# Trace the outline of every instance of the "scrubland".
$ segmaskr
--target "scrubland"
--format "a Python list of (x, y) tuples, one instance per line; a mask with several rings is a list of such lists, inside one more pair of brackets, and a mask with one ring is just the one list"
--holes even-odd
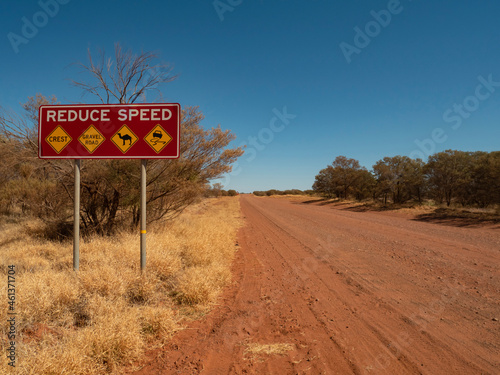
[[(139, 237), (137, 233), (121, 232), (111, 237), (92, 237), (82, 239), (80, 249), (80, 270), (76, 274), (72, 268), (72, 241), (60, 242), (49, 241), (40, 236), (41, 223), (34, 220), (3, 218), (0, 224), (0, 268), (5, 281), (0, 293), (1, 373), (32, 374), (88, 374), (119, 373), (123, 366), (138, 364), (145, 350), (163, 345), (188, 320), (202, 316), (216, 300), (220, 292), (231, 280), (230, 266), (236, 249), (236, 233), (240, 224), (239, 197), (227, 197), (218, 199), (207, 199), (185, 210), (182, 215), (170, 222), (151, 226), (148, 231), (147, 244), (147, 270), (142, 275), (140, 271)], [(16, 369), (7, 366), (8, 328), (7, 271), (9, 265), (16, 265)]]

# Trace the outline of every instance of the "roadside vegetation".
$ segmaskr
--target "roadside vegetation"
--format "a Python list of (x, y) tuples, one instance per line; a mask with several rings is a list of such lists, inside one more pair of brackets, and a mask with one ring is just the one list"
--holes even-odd
[(398, 205), (410, 202), (420, 204), (424, 202), (436, 205), (488, 208), (500, 207), (500, 151), (492, 152), (468, 152), (452, 150), (447, 150), (430, 155), (426, 163), (419, 159), (414, 159), (404, 156), (385, 157), (374, 164), (371, 171), (361, 166), (357, 160), (338, 156), (332, 164), (323, 169), (316, 175), (313, 190), (319, 195), (329, 199), (354, 199), (358, 201), (370, 200), (386, 205), (390, 203)]
[[(52, 238), (64, 238), (70, 236), (72, 231), (74, 169), (72, 160), (38, 160), (38, 110), (41, 105), (58, 103), (56, 98), (38, 94), (24, 103), (22, 113), (18, 114), (0, 107), (0, 211), (7, 214), (20, 207), (23, 213), (43, 220), (46, 224), (45, 233)], [(219, 126), (206, 129), (201, 124), (204, 118), (199, 108), (184, 106), (181, 112), (180, 158), (172, 160), (156, 159), (149, 160), (147, 167), (147, 202), (149, 223), (173, 218), (204, 194), (209, 186), (209, 182), (231, 171), (231, 166), (244, 151), (239, 147), (229, 147), (235, 136), (230, 130), (222, 130)], [(112, 235), (122, 229), (137, 228), (140, 217), (140, 168), (137, 160), (112, 159), (108, 160), (83, 160), (81, 170), (81, 213), (82, 233), (87, 234)], [(102, 52), (95, 60), (90, 53), (88, 64), (78, 64), (86, 74), (80, 81), (73, 80), (73, 84), (92, 96), (94, 100), (107, 104), (114, 103), (129, 104), (146, 99), (146, 94), (157, 92), (160, 84), (169, 82), (175, 79), (170, 65), (159, 62), (155, 54), (146, 52), (136, 55), (129, 51), (124, 51), (117, 43), (113, 60)], [(151, 95), (148, 99), (154, 101)]]
[(219, 183), (216, 183), (211, 186), (205, 189), (204, 196), (207, 197), (211, 197), (232, 196), (236, 196), (240, 194), (235, 190), (233, 189), (225, 190), (223, 189), (223, 185)]
[(317, 197), (303, 202), (336, 206), (355, 211), (403, 210), (415, 215), (417, 219), (427, 221), (453, 221), (464, 225), (484, 222), (493, 223), (500, 223), (500, 151), (492, 152), (468, 152), (452, 150), (447, 150), (430, 155), (426, 163), (419, 159), (414, 159), (404, 156), (385, 157), (375, 163), (370, 171), (360, 165), (358, 160), (340, 156), (316, 175), (312, 190), (301, 191), (296, 189), (280, 191), (275, 189), (252, 192), (257, 196), (276, 196)]
[[(225, 192), (210, 187), (210, 182), (231, 171), (231, 166), (243, 152), (242, 148), (229, 146), (235, 135), (219, 126), (207, 129), (202, 126), (204, 116), (197, 107), (182, 106), (181, 121), (180, 158), (173, 160), (150, 159), (147, 166), (147, 209), (148, 213), (147, 270), (142, 276), (139, 268), (140, 166), (138, 160), (83, 160), (81, 172), (81, 231), (80, 272), (73, 272), (71, 241), (72, 236), (74, 167), (72, 160), (38, 160), (38, 109), (43, 104), (58, 104), (57, 98), (37, 94), (27, 100), (20, 114), (0, 107), (0, 274), (7, 275), (9, 265), (16, 269), (16, 366), (12, 374), (88, 374), (121, 373), (120, 368), (138, 361), (146, 349), (163, 344), (188, 318), (200, 316), (215, 300), (222, 289), (230, 280), (230, 267), (235, 250), (236, 232), (239, 225), (239, 201), (236, 190)], [(175, 79), (170, 65), (159, 62), (155, 53), (144, 52), (139, 55), (123, 50), (118, 43), (111, 59), (102, 52), (95, 58), (89, 53), (87, 64), (78, 64), (84, 73), (73, 84), (92, 97), (91, 102), (128, 104), (161, 101), (160, 86)], [(0, 349), (7, 354), (7, 308), (0, 310)], [(8, 370), (6, 354), (0, 357), (0, 367)], [(7, 304), (7, 287), (1, 288), (0, 297)], [(214, 195), (217, 199), (203, 199)]]
[[(93, 235), (82, 240), (80, 270), (77, 274), (72, 270), (72, 252), (71, 241), (57, 242), (40, 238), (40, 232), (45, 227), (41, 220), (10, 216), (2, 216), (0, 227), (0, 243), (1, 273), (6, 275), (8, 265), (16, 265), (17, 361), (13, 374), (91, 374), (120, 373), (124, 366), (137, 364), (146, 349), (160, 346), (188, 320), (198, 317), (209, 309), (221, 291), (231, 280), (230, 268), (235, 252), (236, 232), (240, 225), (239, 202), (238, 197), (226, 197), (213, 200), (204, 199), (170, 222), (153, 226), (147, 241), (147, 271), (141, 276), (139, 261), (139, 235), (123, 230), (112, 237)], [(8, 346), (7, 334), (8, 330), (7, 309), (0, 309), (1, 351), (6, 354)], [(1, 355), (0, 367), (7, 370), (7, 355)], [(1, 301), (7, 301), (7, 289), (2, 287), (0, 295)]]
[(257, 196), (272, 196), (279, 195), (277, 196), (290, 195), (298, 195), (296, 196), (305, 195), (313, 195), (315, 192), (312, 190), (308, 190), (304, 191), (297, 189), (279, 190), (273, 189), (269, 189), (271, 190), (263, 191), (254, 191), (253, 194)]

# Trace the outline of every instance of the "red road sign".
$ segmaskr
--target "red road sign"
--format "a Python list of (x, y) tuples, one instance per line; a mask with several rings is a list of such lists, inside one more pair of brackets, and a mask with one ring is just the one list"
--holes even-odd
[(39, 110), (39, 158), (68, 159), (111, 159), (115, 158), (128, 159), (151, 159), (158, 158), (173, 159), (179, 157), (180, 143), (180, 105), (176, 103), (167, 104), (131, 104), (109, 105), (42, 105)]

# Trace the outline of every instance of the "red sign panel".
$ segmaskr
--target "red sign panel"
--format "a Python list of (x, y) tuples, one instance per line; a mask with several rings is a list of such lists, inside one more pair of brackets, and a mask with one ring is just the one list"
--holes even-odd
[(131, 104), (109, 105), (44, 105), (39, 108), (39, 158), (56, 159), (111, 159), (115, 158), (126, 159), (152, 159), (156, 158), (173, 159), (179, 157), (180, 143), (180, 105), (176, 103), (168, 104)]

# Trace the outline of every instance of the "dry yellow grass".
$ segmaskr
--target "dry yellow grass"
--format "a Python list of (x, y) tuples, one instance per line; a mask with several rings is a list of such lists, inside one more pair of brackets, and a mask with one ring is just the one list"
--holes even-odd
[(253, 356), (262, 355), (285, 355), (289, 351), (294, 350), (294, 345), (286, 343), (265, 344), (253, 343), (249, 343), (243, 355), (252, 354)]
[[(236, 232), (240, 225), (239, 198), (210, 199), (190, 208), (173, 222), (154, 226), (148, 230), (147, 247), (147, 272), (141, 276), (139, 264), (139, 235), (125, 232), (110, 238), (92, 238), (81, 241), (80, 270), (76, 275), (72, 269), (72, 242), (58, 243), (41, 240), (33, 235), (36, 222), (19, 224), (5, 223), (0, 225), (0, 269), (5, 281), (0, 293), (0, 318), (1, 340), (0, 373), (33, 374), (89, 374), (120, 373), (120, 367), (138, 361), (145, 349), (163, 344), (175, 331), (181, 329), (182, 321), (194, 311), (205, 310), (215, 301), (220, 291), (230, 280), (230, 266), (234, 257)], [(7, 364), (7, 270), (9, 264), (16, 265), (17, 359), (15, 372)]]

